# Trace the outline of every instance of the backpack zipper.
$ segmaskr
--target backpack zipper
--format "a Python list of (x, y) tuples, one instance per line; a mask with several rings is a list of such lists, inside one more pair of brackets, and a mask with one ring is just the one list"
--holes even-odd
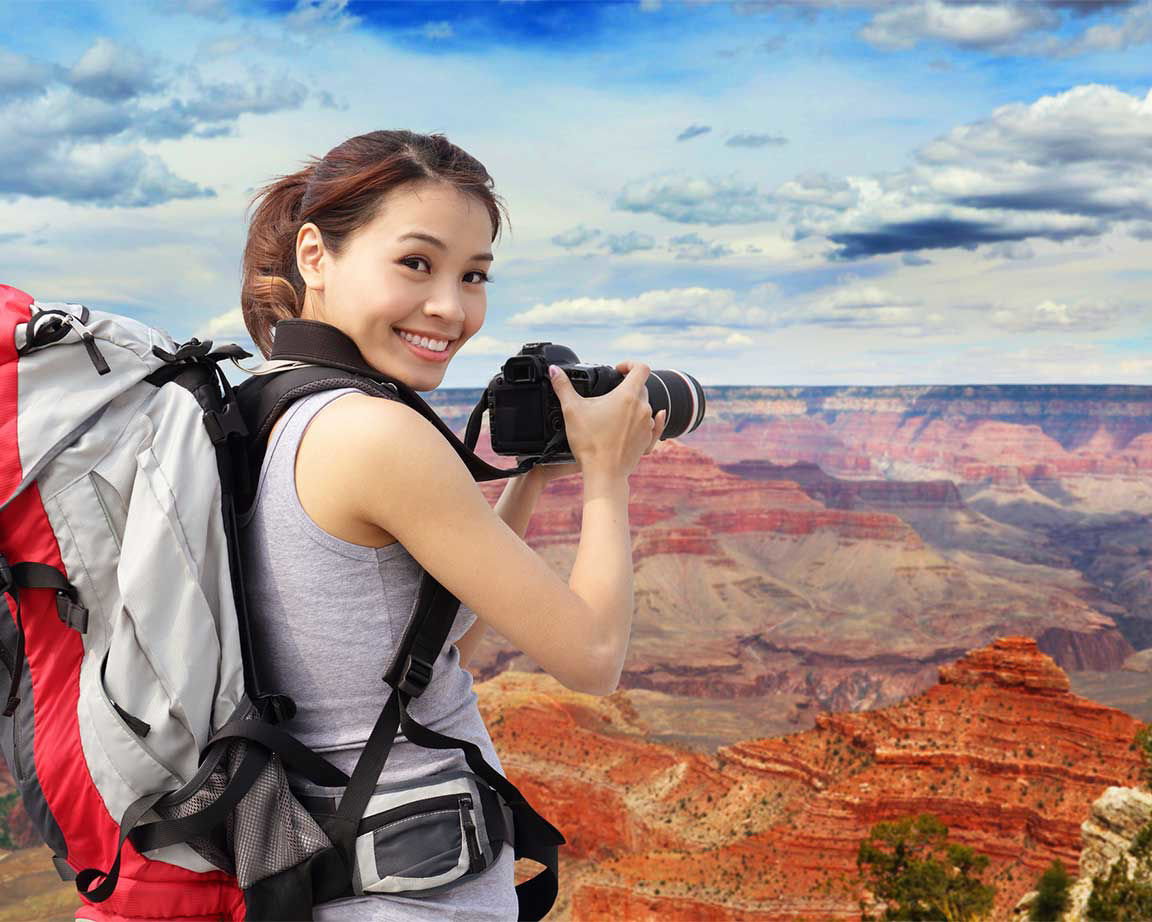
[(79, 334), (94, 366), (100, 375), (108, 374), (111, 369), (97, 347), (94, 337), (80, 319), (70, 314), (66, 314), (62, 319), (63, 324), (72, 328)]

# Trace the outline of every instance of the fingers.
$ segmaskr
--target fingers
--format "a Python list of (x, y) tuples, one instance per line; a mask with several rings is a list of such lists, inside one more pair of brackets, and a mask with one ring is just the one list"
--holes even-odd
[(643, 454), (650, 454), (660, 439), (664, 430), (667, 418), (667, 410), (660, 410), (652, 419), (652, 427), (653, 431), (651, 440), (648, 447)]
[(650, 367), (645, 363), (626, 360), (615, 365), (617, 372), (626, 373), (625, 380), (622, 384), (631, 386), (635, 394), (639, 395), (646, 390), (646, 382), (650, 372)]
[(549, 366), (549, 373), (553, 389), (561, 403), (564, 407), (574, 393), (574, 389), (566, 373), (554, 366)]

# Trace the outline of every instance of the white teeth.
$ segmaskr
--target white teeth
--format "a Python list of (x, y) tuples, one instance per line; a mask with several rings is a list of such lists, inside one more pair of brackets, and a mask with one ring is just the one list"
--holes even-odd
[(426, 337), (418, 337), (401, 330), (397, 330), (398, 334), (407, 340), (415, 344), (419, 345), (432, 351), (444, 351), (448, 345), (448, 341), (431, 340)]

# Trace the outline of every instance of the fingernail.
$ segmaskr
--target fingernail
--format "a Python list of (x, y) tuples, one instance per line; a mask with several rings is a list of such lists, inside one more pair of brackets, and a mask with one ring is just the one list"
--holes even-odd
[(559, 372), (559, 371), (555, 365), (551, 365), (548, 367), (548, 371), (551, 378), (555, 379)]

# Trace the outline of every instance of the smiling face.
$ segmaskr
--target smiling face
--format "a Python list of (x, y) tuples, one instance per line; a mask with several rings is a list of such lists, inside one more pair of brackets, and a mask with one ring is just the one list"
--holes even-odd
[[(400, 380), (416, 391), (430, 391), (440, 384), (450, 358), (481, 328), (485, 317), (487, 273), (493, 229), (488, 212), (480, 202), (441, 182), (406, 185), (384, 197), (374, 219), (349, 237), (339, 258), (325, 247), (317, 227), (311, 223), (303, 224), (296, 239), (297, 265), (307, 287), (301, 318), (331, 323), (353, 339), (365, 360), (379, 371)], [(409, 343), (400, 334), (401, 330), (439, 340), (430, 349)]]

